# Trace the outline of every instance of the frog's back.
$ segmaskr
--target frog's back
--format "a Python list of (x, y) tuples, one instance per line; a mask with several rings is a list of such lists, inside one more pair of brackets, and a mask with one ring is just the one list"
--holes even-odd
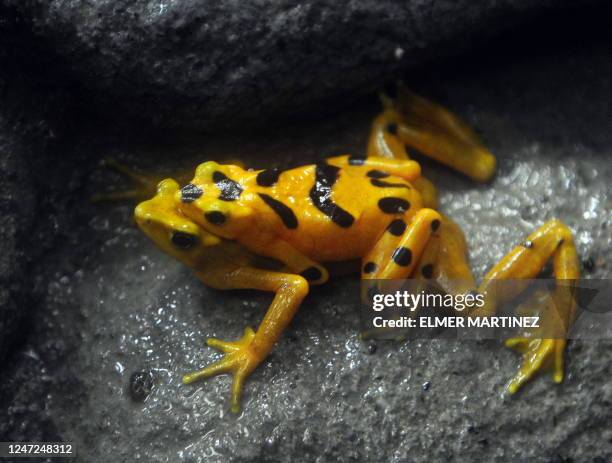
[[(404, 179), (390, 175), (380, 178), (365, 166), (350, 166), (340, 167), (322, 162), (283, 171), (256, 171), (246, 181), (247, 190), (256, 192), (264, 201), (253, 201), (257, 210), (255, 216), (260, 218), (262, 227), (273, 223), (282, 238), (313, 259), (320, 261), (346, 260), (363, 256), (371, 247), (381, 234), (381, 222), (389, 222), (397, 215), (410, 215), (422, 207), (420, 194)], [(287, 226), (288, 217), (282, 214), (291, 214), (291, 219), (296, 226)]]

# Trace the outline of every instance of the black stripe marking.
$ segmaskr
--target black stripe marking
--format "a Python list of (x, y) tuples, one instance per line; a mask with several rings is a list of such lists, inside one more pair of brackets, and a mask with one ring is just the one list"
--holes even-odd
[(405, 247), (398, 247), (393, 253), (392, 258), (395, 263), (400, 266), (404, 267), (409, 266), (412, 260), (412, 254), (411, 250)]
[(340, 168), (328, 164), (320, 163), (316, 165), (316, 174), (315, 183), (310, 192), (310, 197), (313, 202), (314, 206), (331, 219), (334, 223), (343, 228), (348, 228), (353, 224), (355, 219), (351, 214), (334, 203), (331, 198), (332, 188), (338, 177)]
[(403, 234), (405, 230), (407, 225), (406, 224), (402, 219), (396, 219), (390, 223), (387, 229), (391, 234), (395, 236), (399, 236)]
[(322, 276), (322, 272), (317, 268), (313, 266), (308, 268), (300, 273), (300, 275), (310, 282), (319, 280)]
[(285, 226), (290, 229), (294, 229), (298, 227), (298, 222), (297, 218), (292, 210), (288, 206), (266, 194), (259, 193), (260, 198), (279, 216)]
[(269, 187), (277, 183), (279, 177), (281, 173), (281, 170), (277, 168), (273, 168), (271, 169), (267, 169), (259, 172), (256, 178), (256, 181), (259, 186), (265, 187)]
[(394, 183), (388, 182), (374, 178), (371, 179), (371, 184), (374, 186), (384, 188), (388, 188), (393, 187), (410, 189), (409, 185), (408, 185), (404, 183)]
[(371, 178), (379, 179), (388, 177), (390, 174), (386, 172), (374, 169), (369, 171), (368, 171), (366, 175)]
[(237, 182), (229, 178), (221, 172), (215, 171), (212, 178), (216, 185), (221, 191), (219, 198), (224, 201), (233, 201), (239, 198), (243, 190), (242, 186)]
[(422, 267), (421, 272), (424, 278), (429, 279), (431, 279), (433, 277), (433, 273), (434, 269), (433, 264), (427, 264)]
[(378, 203), (379, 208), (385, 213), (392, 214), (398, 213), (402, 213), (406, 211), (410, 208), (410, 203), (404, 199), (400, 198), (392, 197), (388, 197), (384, 198), (381, 198)]
[(181, 201), (184, 203), (190, 203), (198, 199), (203, 193), (202, 189), (196, 185), (190, 183), (181, 188)]
[(370, 274), (368, 273), (372, 273), (376, 271), (378, 267), (377, 267), (376, 263), (372, 262), (368, 262), (364, 265), (363, 269), (363, 273)]

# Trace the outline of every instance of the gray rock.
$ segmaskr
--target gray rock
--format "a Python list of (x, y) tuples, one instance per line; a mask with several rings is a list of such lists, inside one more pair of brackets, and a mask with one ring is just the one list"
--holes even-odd
[(25, 274), (27, 249), (30, 244), (30, 234), (35, 217), (34, 196), (31, 177), (24, 158), (30, 154), (20, 136), (18, 128), (6, 119), (6, 115), (0, 112), (0, 191), (0, 215), (2, 222), (0, 229), (0, 361), (3, 359), (9, 345), (17, 334), (19, 323), (27, 311), (24, 287), (28, 284)]
[[(354, 296), (354, 279), (339, 279), (313, 291), (271, 357), (248, 379), (243, 411), (238, 417), (228, 414), (229, 378), (214, 378), (191, 387), (180, 385), (180, 375), (217, 359), (219, 354), (203, 345), (206, 337), (237, 338), (245, 325), (257, 325), (271, 297), (255, 293), (221, 292), (205, 289), (188, 270), (161, 253), (131, 223), (132, 206), (124, 204), (92, 206), (86, 201), (73, 201), (73, 221), (63, 223), (64, 243), (49, 252), (38, 269), (47, 284), (38, 288), (44, 303), (23, 353), (28, 359), (32, 382), (45, 372), (45, 415), (61, 438), (77, 443), (81, 461), (330, 461), (606, 461), (612, 459), (611, 341), (573, 342), (568, 349), (566, 379), (560, 387), (541, 376), (515, 398), (501, 397), (503, 388), (518, 366), (518, 357), (495, 342), (411, 341), (406, 343), (378, 342), (373, 350), (358, 339), (359, 319), (349, 302)], [(608, 44), (593, 45), (573, 51), (504, 57), (493, 64), (463, 62), (462, 71), (452, 62), (420, 77), (430, 93), (468, 119), (500, 159), (499, 174), (491, 185), (478, 185), (426, 162), (426, 172), (442, 190), (442, 209), (458, 221), (468, 236), (473, 267), (479, 278), (509, 248), (546, 219), (557, 215), (574, 229), (581, 256), (594, 258), (589, 277), (609, 278), (612, 253), (611, 129), (610, 80), (612, 65)], [(373, 104), (337, 117), (248, 138), (176, 138), (173, 142), (114, 140), (112, 149), (100, 142), (92, 154), (131, 153), (126, 162), (148, 158), (149, 168), (170, 171), (179, 160), (189, 167), (204, 159), (245, 159), (254, 167), (312, 161), (328, 155), (362, 151), (369, 121), (378, 108)], [(117, 184), (116, 178), (100, 171), (86, 181), (82, 197)], [(28, 396), (14, 393), (8, 418), (11, 423), (31, 422), (32, 415), (13, 418)], [(131, 377), (147, 377), (145, 393), (133, 398)], [(73, 148), (77, 152), (86, 146), (84, 140)]]
[[(483, 40), (535, 15), (548, 15), (555, 9), (592, 3), (584, 0), (528, 0), (448, 1), (418, 0), (399, 2), (388, 0), (339, 1), (311, 0), (297, 4), (291, 1), (263, 0), (255, 2), (216, 1), (124, 0), (116, 1), (48, 0), (5, 0), (7, 23), (13, 16), (38, 39), (38, 58), (47, 62), (45, 75), (53, 69), (64, 69), (91, 93), (85, 100), (89, 106), (95, 105), (114, 119), (124, 113), (166, 126), (206, 129), (222, 125), (231, 126), (248, 120), (251, 124), (314, 108), (321, 112), (322, 103), (333, 97), (350, 99), (395, 78), (405, 70), (461, 51), (477, 40)], [(25, 60), (30, 60), (33, 53), (29, 41), (22, 51)]]
[[(9, 47), (0, 49), (0, 151), (0, 215), (2, 219), (0, 230), (0, 371), (8, 347), (13, 340), (25, 338), (25, 331), (19, 329), (20, 323), (36, 304), (32, 297), (37, 275), (38, 260), (45, 249), (52, 247), (59, 231), (57, 210), (65, 206), (66, 201), (60, 198), (70, 192), (69, 178), (73, 171), (63, 175), (62, 181), (58, 177), (58, 172), (61, 167), (60, 159), (69, 162), (71, 157), (64, 148), (58, 146), (58, 141), (65, 128), (67, 108), (71, 106), (71, 98), (63, 88), (55, 86), (40, 86), (40, 80), (33, 81), (31, 75), (15, 60)], [(0, 38), (4, 38), (4, 31), (0, 31)], [(14, 35), (11, 39), (16, 40), (20, 35)]]

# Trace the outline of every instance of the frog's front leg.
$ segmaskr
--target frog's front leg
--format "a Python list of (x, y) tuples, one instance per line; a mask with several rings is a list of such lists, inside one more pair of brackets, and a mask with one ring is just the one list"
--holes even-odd
[[(164, 174), (144, 173), (126, 165), (112, 158), (102, 160), (100, 166), (113, 170), (123, 175), (133, 183), (130, 189), (98, 194), (92, 196), (91, 200), (95, 202), (125, 200), (129, 200), (134, 199), (143, 201), (151, 197), (156, 193), (159, 183), (164, 179), (170, 177), (174, 178), (181, 185), (185, 185), (193, 176), (193, 171), (190, 169), (177, 169), (176, 171)], [(239, 160), (228, 160), (227, 162), (233, 165), (244, 166)], [(185, 192), (189, 195), (189, 189)]]
[(236, 269), (226, 270), (218, 269), (197, 273), (198, 277), (206, 284), (216, 289), (253, 289), (274, 292), (275, 296), (260, 325), (256, 332), (247, 327), (241, 340), (232, 342), (222, 341), (214, 338), (207, 341), (208, 345), (219, 349), (226, 354), (222, 359), (203, 369), (183, 376), (183, 382), (188, 384), (198, 380), (221, 374), (230, 373), (234, 375), (231, 396), (231, 411), (237, 413), (240, 409), (240, 402), (244, 381), (251, 373), (268, 355), (284, 330), (293, 318), (309, 289), (308, 282), (301, 276), (292, 274), (272, 272), (251, 267), (241, 267)]
[(274, 237), (270, 239), (264, 239), (256, 242), (251, 240), (248, 247), (257, 254), (275, 259), (283, 263), (290, 271), (300, 275), (306, 279), (309, 283), (315, 285), (322, 284), (328, 281), (329, 277), (329, 273), (323, 266), (309, 258), (287, 242), (279, 238)]
[(101, 166), (115, 171), (123, 175), (133, 182), (133, 186), (131, 189), (93, 195), (90, 199), (94, 202), (122, 200), (134, 199), (143, 200), (153, 196), (156, 192), (158, 183), (162, 180), (163, 177), (141, 173), (113, 159), (105, 159), (100, 164)]
[[(133, 185), (130, 189), (93, 195), (91, 200), (95, 202), (107, 201), (126, 200), (136, 199), (137, 200), (144, 200), (154, 196), (158, 188), (159, 182), (168, 177), (168, 175), (160, 175), (152, 173), (145, 173), (141, 172), (113, 159), (109, 158), (102, 161), (101, 166), (115, 171), (121, 174), (131, 181)], [(192, 173), (185, 170), (180, 172), (176, 172), (171, 176), (176, 179), (180, 185), (187, 182)]]
[(475, 315), (486, 316), (494, 313), (497, 305), (516, 297), (523, 287), (515, 287), (513, 292), (493, 291), (496, 280), (526, 280), (536, 278), (547, 262), (552, 256), (554, 274), (557, 281), (556, 289), (549, 299), (550, 303), (542, 323), (548, 333), (560, 334), (558, 339), (542, 339), (536, 336), (513, 338), (506, 341), (506, 345), (517, 350), (523, 354), (523, 363), (517, 374), (510, 382), (507, 388), (510, 393), (514, 393), (540, 370), (550, 366), (553, 370), (553, 380), (558, 383), (563, 379), (563, 354), (566, 343), (565, 335), (573, 322), (576, 307), (574, 294), (573, 283), (580, 278), (579, 262), (572, 234), (568, 227), (557, 220), (551, 220), (534, 232), (520, 245), (516, 247), (505, 256), (488, 272), (479, 288), (479, 292), (485, 296), (485, 306)]

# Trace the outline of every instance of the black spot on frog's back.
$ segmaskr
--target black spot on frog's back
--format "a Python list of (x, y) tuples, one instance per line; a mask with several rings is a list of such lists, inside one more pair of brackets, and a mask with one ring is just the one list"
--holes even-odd
[(227, 177), (226, 175), (219, 171), (215, 171), (213, 174), (213, 180), (221, 192), (219, 199), (226, 201), (233, 201), (239, 198), (243, 190), (242, 186), (237, 182)]
[(399, 182), (389, 182), (381, 180), (378, 178), (372, 178), (371, 180), (371, 184), (376, 187), (381, 188), (403, 188), (410, 189), (410, 186), (408, 184)]
[(259, 172), (256, 178), (257, 185), (264, 187), (268, 187), (272, 186), (277, 183), (279, 177), (282, 172), (279, 168), (273, 168), (267, 169)]
[(181, 188), (181, 201), (184, 203), (190, 203), (196, 200), (203, 195), (203, 190), (196, 185), (190, 183)]
[(405, 212), (410, 209), (410, 202), (402, 198), (392, 197), (386, 197), (379, 200), (378, 205), (382, 212), (389, 214), (401, 213)]

